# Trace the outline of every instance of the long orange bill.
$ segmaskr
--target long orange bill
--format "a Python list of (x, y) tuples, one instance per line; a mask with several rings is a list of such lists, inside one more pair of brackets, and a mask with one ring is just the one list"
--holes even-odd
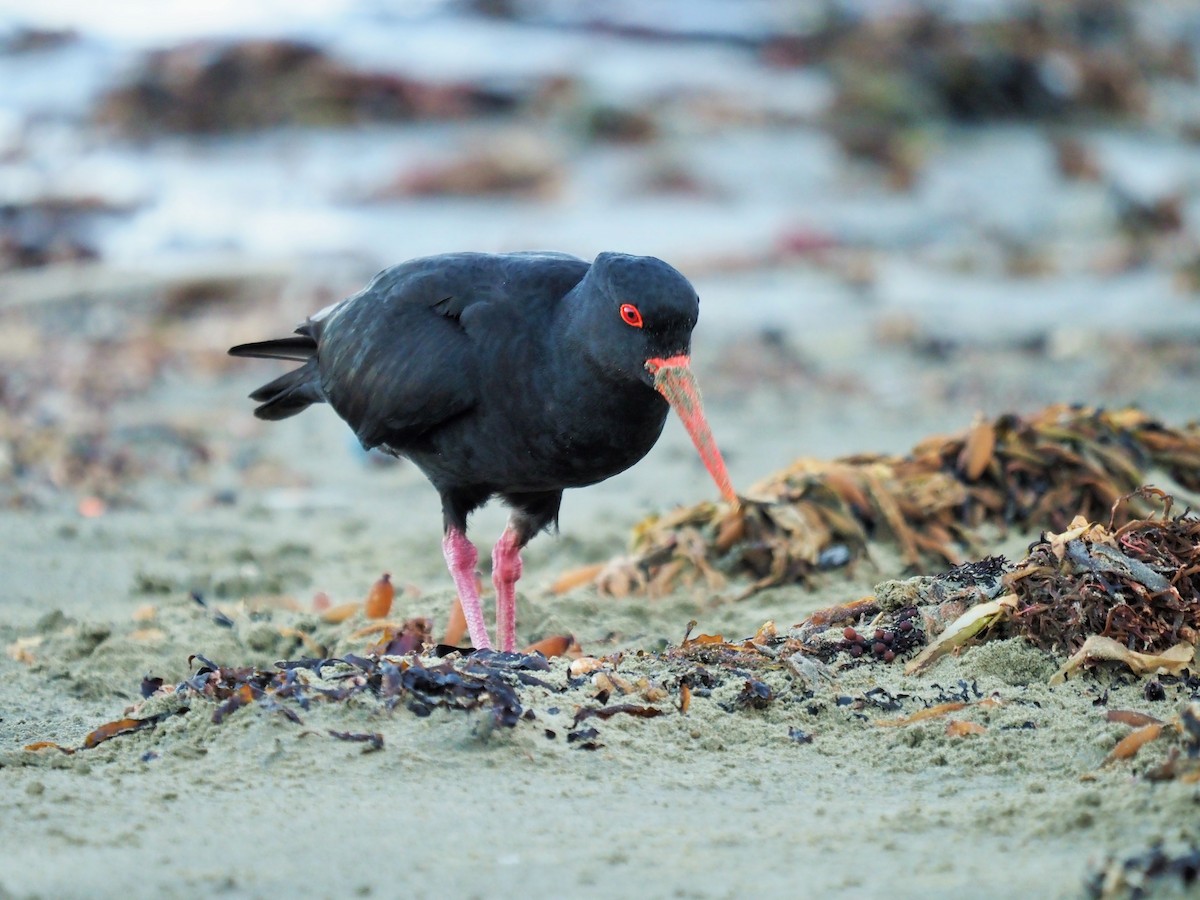
[(650, 358), (645, 364), (646, 368), (654, 377), (654, 386), (668, 401), (683, 422), (707, 469), (725, 500), (736, 505), (738, 500), (723, 459), (703, 412), (699, 389), (690, 368), (690, 360), (685, 354), (666, 358)]

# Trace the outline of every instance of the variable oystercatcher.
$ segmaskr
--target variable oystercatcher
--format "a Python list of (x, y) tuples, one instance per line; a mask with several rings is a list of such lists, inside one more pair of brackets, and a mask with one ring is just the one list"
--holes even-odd
[(300, 361), (304, 364), (251, 393), (257, 418), (276, 420), (293, 416), (315, 402), (327, 402), (351, 426), (365, 449), (378, 448), (416, 463), (441, 495), (444, 523), (443, 552), (460, 599), (473, 646), (490, 649), (475, 573), (477, 551), (466, 536), (468, 514), (498, 495), (513, 511), (492, 553), (492, 578), (496, 591), (498, 640), (503, 650), (515, 650), (515, 586), (522, 569), (520, 551), (533, 536), (557, 522), (563, 490), (598, 483), (632, 466), (648, 452), (662, 432), (669, 404), (676, 409), (725, 499), (737, 502), (725, 466), (706, 423), (687, 357), (700, 306), (695, 289), (679, 271), (656, 258), (602, 252), (592, 263), (562, 253), (499, 254), (453, 253), (412, 260), (380, 272), (364, 290), (311, 316), (292, 337), (232, 347), (231, 355)]

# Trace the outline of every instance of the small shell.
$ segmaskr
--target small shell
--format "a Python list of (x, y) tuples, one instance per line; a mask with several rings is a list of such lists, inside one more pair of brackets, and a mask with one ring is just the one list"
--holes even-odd
[(369, 619), (382, 619), (387, 617), (390, 612), (395, 592), (388, 573), (384, 573), (371, 587), (364, 604), (364, 614)]
[(594, 672), (601, 668), (605, 665), (604, 661), (594, 657), (587, 657), (585, 656), (575, 660), (571, 663), (568, 669), (570, 677), (575, 678)]

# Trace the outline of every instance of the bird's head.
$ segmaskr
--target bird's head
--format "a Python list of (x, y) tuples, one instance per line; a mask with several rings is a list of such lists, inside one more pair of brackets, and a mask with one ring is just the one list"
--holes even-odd
[(611, 376), (639, 381), (661, 394), (682, 419), (706, 466), (726, 501), (737, 502), (727, 471), (703, 412), (698, 388), (690, 369), (690, 337), (699, 317), (699, 300), (694, 287), (678, 270), (656, 258), (604, 252), (597, 257), (581, 285), (585, 299), (576, 324), (583, 326), (590, 358)]
[(699, 317), (699, 299), (693, 286), (680, 272), (660, 259), (602, 252), (595, 260), (585, 280), (589, 287), (586, 315), (588, 322), (589, 340), (597, 359), (609, 371), (624, 377), (640, 379), (648, 386), (654, 387), (654, 375), (646, 370), (647, 361), (685, 356), (689, 353), (692, 333)]

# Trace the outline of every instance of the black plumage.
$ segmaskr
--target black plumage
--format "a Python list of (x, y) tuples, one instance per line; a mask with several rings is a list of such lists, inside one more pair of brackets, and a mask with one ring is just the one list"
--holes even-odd
[(380, 272), (363, 291), (309, 318), (292, 337), (233, 347), (232, 355), (300, 361), (304, 364), (254, 391), (257, 417), (274, 420), (294, 415), (313, 403), (326, 402), (351, 426), (363, 446), (410, 458), (431, 481), (441, 496), (446, 537), (444, 546), (476, 646), (488, 646), (481, 619), (472, 623), (471, 598), (462, 596), (466, 577), (467, 516), (493, 496), (501, 496), (514, 513), (493, 557), (493, 569), (519, 569), (519, 549), (538, 532), (556, 522), (564, 488), (590, 485), (623, 471), (646, 455), (661, 433), (669, 406), (657, 370), (685, 367), (699, 307), (695, 290), (679, 272), (660, 260), (605, 252), (592, 263), (559, 253), (454, 253), (412, 260)]

